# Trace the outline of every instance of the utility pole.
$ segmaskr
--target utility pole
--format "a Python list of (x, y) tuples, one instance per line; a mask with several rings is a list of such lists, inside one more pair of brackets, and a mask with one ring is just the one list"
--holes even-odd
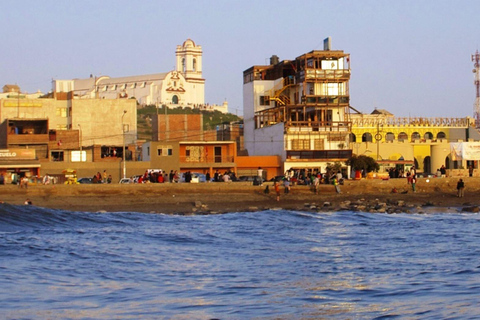
[(474, 83), (476, 90), (476, 97), (474, 105), (474, 112), (475, 126), (476, 128), (480, 128), (480, 54), (478, 50), (477, 50), (475, 54), (473, 54), (471, 58), (474, 63), (474, 68), (472, 71), (474, 74)]
[(123, 142), (123, 177), (125, 180), (126, 176), (126, 156), (125, 139), (125, 130), (124, 121), (124, 117), (127, 112), (125, 109), (122, 116), (122, 124)]

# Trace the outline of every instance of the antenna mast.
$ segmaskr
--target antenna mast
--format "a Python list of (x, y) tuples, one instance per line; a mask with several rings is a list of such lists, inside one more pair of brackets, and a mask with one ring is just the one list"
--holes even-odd
[(475, 124), (476, 128), (480, 128), (480, 54), (478, 50), (476, 50), (476, 53), (472, 55), (472, 60), (474, 63), (474, 68), (472, 71), (474, 74), (474, 83), (476, 90), (476, 99), (474, 105), (474, 114)]

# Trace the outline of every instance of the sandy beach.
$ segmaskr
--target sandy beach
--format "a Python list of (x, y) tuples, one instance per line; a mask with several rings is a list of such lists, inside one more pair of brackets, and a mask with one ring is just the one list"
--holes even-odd
[[(321, 185), (320, 192), (316, 196), (309, 186), (292, 186), (289, 194), (284, 194), (283, 189), (278, 203), (271, 182), (267, 182), (261, 187), (242, 182), (234, 183), (166, 184), (137, 184), (125, 185), (121, 184), (77, 185), (34, 185), (25, 189), (15, 185), (0, 185), (1, 201), (15, 205), (23, 205), (26, 199), (30, 199), (34, 206), (73, 211), (98, 212), (133, 212), (179, 214), (209, 214), (244, 211), (255, 211), (276, 208), (299, 210), (311, 210), (324, 211), (347, 210), (378, 212), (390, 212), (427, 210), (428, 207), (443, 208), (470, 208), (480, 206), (480, 200), (477, 195), (480, 190), (480, 178), (464, 178), (466, 186), (464, 198), (457, 198), (456, 193), (456, 184), (459, 178), (446, 178), (418, 179), (417, 192), (413, 193), (411, 187), (405, 179), (375, 180), (347, 180), (341, 187), (341, 194), (337, 194), (333, 185)], [(270, 185), (270, 194), (264, 194), (265, 185)], [(393, 188), (397, 189), (398, 193), (392, 193)]]

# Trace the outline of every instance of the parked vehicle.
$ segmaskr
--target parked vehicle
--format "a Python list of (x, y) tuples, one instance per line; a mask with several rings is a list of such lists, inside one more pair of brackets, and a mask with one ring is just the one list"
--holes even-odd
[(122, 184), (130, 184), (134, 183), (132, 179), (130, 178), (124, 178), (120, 179), (119, 183)]
[(236, 180), (232, 180), (235, 182), (249, 182), (254, 183), (254, 184), (259, 182), (259, 177), (257, 176), (241, 176)]
[(85, 177), (77, 179), (77, 182), (81, 184), (93, 184), (93, 179), (88, 177)]
[[(202, 173), (192, 172), (191, 175), (191, 179), (190, 183), (202, 183), (206, 182), (206, 175)], [(181, 173), (180, 178), (180, 182), (184, 183), (185, 181), (185, 173)]]

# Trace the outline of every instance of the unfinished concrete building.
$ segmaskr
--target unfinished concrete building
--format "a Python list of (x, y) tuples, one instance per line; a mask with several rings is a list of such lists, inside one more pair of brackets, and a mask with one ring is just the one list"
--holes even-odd
[(300, 56), (293, 60), (279, 61), (278, 56), (271, 56), (270, 65), (253, 66), (244, 71), (244, 101), (245, 147), (250, 155), (280, 155), (284, 163), (284, 171), (293, 168), (316, 168), (323, 171), (328, 163), (347, 160), (352, 154), (348, 141), (348, 136), (351, 129), (351, 123), (349, 119), (349, 102), (350, 56), (342, 51), (330, 50), (329, 39), (326, 39), (324, 50), (320, 51), (315, 50)]

